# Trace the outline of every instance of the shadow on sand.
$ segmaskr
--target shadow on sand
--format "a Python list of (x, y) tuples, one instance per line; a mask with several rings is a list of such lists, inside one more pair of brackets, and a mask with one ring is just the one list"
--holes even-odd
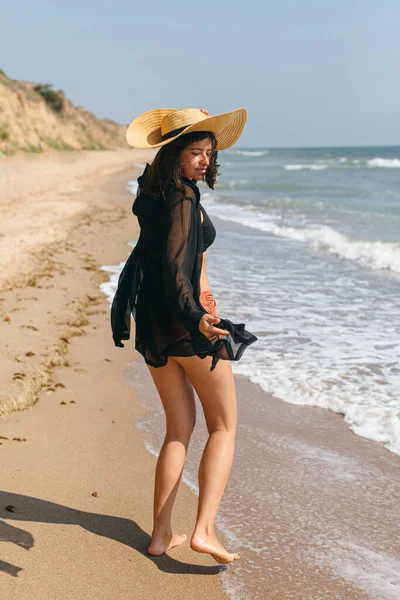
[[(80, 511), (51, 502), (31, 497), (4, 491), (0, 491), (0, 519), (48, 523), (78, 525), (90, 532), (97, 535), (109, 538), (125, 545), (140, 553), (154, 563), (158, 569), (166, 573), (200, 575), (214, 575), (219, 573), (227, 567), (220, 565), (208, 567), (183, 562), (176, 560), (165, 554), (159, 557), (152, 557), (146, 552), (150, 542), (150, 536), (134, 521), (118, 517)], [(0, 520), (0, 541), (8, 541), (29, 551), (34, 545), (34, 538), (29, 532)], [(0, 571), (17, 577), (22, 568), (10, 564), (0, 560)]]

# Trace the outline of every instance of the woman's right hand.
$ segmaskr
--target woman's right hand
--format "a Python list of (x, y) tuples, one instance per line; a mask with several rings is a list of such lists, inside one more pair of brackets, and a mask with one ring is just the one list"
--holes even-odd
[(225, 336), (229, 335), (229, 331), (213, 326), (221, 321), (219, 318), (207, 313), (205, 313), (200, 320), (199, 325), (200, 332), (212, 342), (218, 341), (220, 335)]

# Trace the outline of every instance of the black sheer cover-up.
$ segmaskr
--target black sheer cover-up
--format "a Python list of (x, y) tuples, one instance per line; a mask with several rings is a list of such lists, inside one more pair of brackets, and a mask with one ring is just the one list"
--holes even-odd
[[(212, 356), (211, 371), (220, 359), (238, 361), (248, 346), (258, 338), (246, 330), (244, 324), (235, 324), (221, 317), (216, 326), (229, 331), (227, 335), (213, 343), (199, 330), (199, 322), (206, 311), (200, 302), (200, 279), (203, 256), (203, 231), (200, 214), (200, 192), (195, 182), (182, 176), (183, 190), (178, 189), (175, 184), (170, 184), (164, 191), (164, 196), (155, 198), (144, 195), (140, 188), (149, 165), (138, 180), (139, 188), (132, 210), (139, 220), (140, 236), (121, 273), (111, 309), (111, 325), (115, 346), (123, 347), (122, 340), (130, 339), (131, 314), (135, 320), (135, 348), (144, 358), (146, 363), (154, 367), (161, 367), (167, 364), (168, 356)], [(213, 239), (213, 225), (205, 213), (204, 219)]]

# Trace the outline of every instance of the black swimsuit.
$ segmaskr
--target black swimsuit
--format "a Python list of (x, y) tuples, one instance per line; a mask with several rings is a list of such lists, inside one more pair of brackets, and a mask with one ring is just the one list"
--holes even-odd
[(201, 203), (199, 203), (201, 211), (203, 214), (202, 230), (203, 232), (203, 252), (205, 252), (208, 248), (214, 241), (216, 237), (216, 232), (215, 228)]

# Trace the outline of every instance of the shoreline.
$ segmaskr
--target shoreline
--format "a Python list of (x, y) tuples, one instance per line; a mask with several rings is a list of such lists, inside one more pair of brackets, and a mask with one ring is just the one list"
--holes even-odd
[[(398, 592), (397, 576), (400, 556), (400, 540), (396, 535), (399, 462), (397, 457), (380, 444), (353, 434), (340, 415), (321, 408), (288, 404), (268, 393), (242, 375), (235, 375), (239, 421), (234, 463), (217, 519), (217, 531), (228, 547), (238, 551), (241, 557), (234, 569), (229, 569), (221, 574), (223, 588), (234, 600), (295, 598), (301, 600), (320, 597), (329, 600), (393, 600)], [(138, 428), (144, 432), (147, 451), (156, 457), (162, 440), (163, 417), (143, 364), (132, 364), (125, 373), (145, 412), (138, 420)], [(187, 456), (182, 482), (197, 495), (196, 475), (199, 457), (207, 435), (200, 404), (196, 395), (198, 418)], [(268, 418), (267, 427), (262, 426), (266, 414)]]
[[(280, 600), (287, 597), (303, 600), (321, 596), (326, 600), (376, 600), (393, 599), (400, 589), (397, 581), (400, 553), (399, 537), (392, 534), (396, 529), (399, 467), (398, 456), (385, 448), (383, 444), (357, 435), (350, 429), (341, 414), (325, 408), (287, 403), (265, 391), (243, 375), (235, 374), (238, 399), (239, 419), (235, 458), (230, 479), (221, 505), (217, 527), (227, 540), (227, 546), (239, 552), (242, 558), (235, 566), (222, 574), (223, 588), (235, 598), (246, 598)], [(148, 411), (138, 424), (146, 433), (148, 449), (156, 455), (162, 441), (163, 416), (141, 364), (128, 374), (142, 404)], [(187, 457), (184, 482), (195, 491), (198, 460), (206, 437), (201, 408), (198, 402), (198, 419)], [(219, 222), (215, 225), (226, 243), (230, 225)], [(219, 255), (215, 248), (215, 255), (209, 257), (210, 272)]]
[[(400, 554), (399, 542), (395, 535), (397, 457), (377, 443), (353, 434), (341, 416), (328, 410), (284, 403), (241, 375), (235, 375), (239, 404), (239, 426), (234, 465), (217, 524), (231, 546), (241, 554), (241, 560), (224, 571), (208, 556), (191, 552), (188, 542), (155, 560), (145, 554), (152, 525), (152, 497), (155, 457), (161, 439), (151, 439), (143, 423), (149, 423), (159, 438), (163, 432), (163, 414), (143, 360), (133, 347), (132, 335), (122, 350), (113, 345), (109, 320), (109, 305), (99, 286), (110, 275), (99, 268), (124, 261), (138, 232), (131, 210), (133, 197), (126, 189), (128, 179), (136, 177), (132, 164), (143, 161), (130, 153), (129, 162), (118, 174), (101, 176), (83, 189), (70, 188), (71, 203), (81, 203), (74, 220), (63, 223), (64, 238), (35, 249), (36, 271), (21, 274), (14, 287), (2, 283), (2, 311), (11, 318), (1, 323), (3, 344), (2, 365), (26, 376), (9, 383), (2, 367), (3, 382), (22, 389), (28, 376), (40, 385), (30, 409), (13, 412), (0, 422), (0, 453), (3, 483), (0, 499), (2, 539), (11, 543), (2, 546), (0, 565), (3, 590), (23, 600), (125, 599), (138, 598), (228, 598), (256, 598), (308, 600), (321, 592), (326, 600), (375, 600), (390, 597)], [(179, 489), (174, 518), (175, 532), (191, 534), (196, 510), (195, 468), (206, 432), (200, 416), (189, 451), (187, 476)], [(45, 366), (43, 386), (34, 378), (36, 368)], [(268, 417), (268, 429), (260, 429), (264, 414)], [(255, 572), (250, 571), (258, 558), (262, 561)], [(25, 285), (34, 276), (36, 285)], [(56, 189), (54, 204), (60, 200)]]
[[(187, 543), (156, 560), (146, 554), (152, 523), (152, 500), (155, 459), (145, 448), (144, 434), (136, 427), (136, 420), (144, 413), (136, 393), (123, 378), (129, 362), (137, 360), (131, 339), (122, 350), (113, 345), (106, 297), (99, 290), (100, 283), (108, 278), (99, 266), (125, 260), (129, 251), (128, 241), (135, 238), (135, 223), (131, 213), (132, 197), (125, 188), (128, 179), (137, 176), (132, 165), (143, 161), (144, 153), (130, 152), (117, 166), (119, 173), (102, 175), (70, 190), (55, 190), (53, 199), (46, 198), (47, 206), (56, 209), (61, 192), (69, 203), (80, 202), (72, 220), (59, 223), (59, 238), (32, 247), (20, 275), (2, 282), (2, 367), (3, 417), (0, 421), (0, 458), (3, 480), (0, 503), (2, 539), (11, 543), (2, 546), (0, 565), (3, 592), (6, 596), (17, 595), (20, 600), (78, 599), (140, 598), (195, 598), (226, 599), (219, 576), (221, 569), (210, 556), (193, 553)], [(190, 489), (181, 485), (174, 515), (175, 532), (191, 534), (196, 510), (196, 497)], [(46, 179), (44, 175), (36, 194), (43, 195)], [(11, 390), (15, 399), (11, 405), (4, 402)], [(95, 165), (91, 172), (102, 171)]]

